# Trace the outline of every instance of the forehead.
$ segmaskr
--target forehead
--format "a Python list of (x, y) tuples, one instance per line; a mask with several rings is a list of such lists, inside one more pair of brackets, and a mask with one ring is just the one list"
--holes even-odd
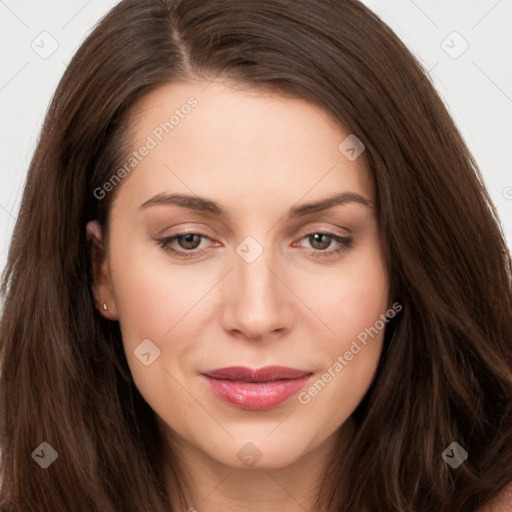
[(233, 83), (215, 82), (176, 82), (160, 87), (140, 100), (132, 112), (128, 126), (133, 150), (147, 146), (151, 148), (137, 164), (127, 181), (146, 195), (160, 193), (177, 186), (200, 195), (209, 196), (214, 192), (220, 197), (230, 195), (232, 199), (244, 194), (271, 193), (277, 201), (286, 197), (298, 199), (306, 194), (318, 195), (343, 190), (364, 194), (370, 199), (374, 199), (373, 184), (364, 152), (355, 160), (349, 159), (344, 151), (352, 135), (326, 111), (301, 99), (291, 98), (271, 91), (237, 86)]

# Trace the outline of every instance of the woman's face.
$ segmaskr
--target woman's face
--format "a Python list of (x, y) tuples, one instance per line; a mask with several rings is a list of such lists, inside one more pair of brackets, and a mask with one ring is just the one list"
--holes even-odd
[(175, 83), (158, 89), (142, 101), (131, 121), (134, 154), (126, 155), (126, 165), (104, 190), (120, 187), (112, 207), (107, 254), (94, 290), (100, 302), (109, 305), (103, 316), (120, 322), (126, 356), (137, 388), (156, 414), (172, 442), (230, 467), (285, 467), (328, 443), (362, 400), (373, 378), (381, 352), (386, 310), (390, 308), (387, 274), (374, 205), (375, 193), (362, 148), (322, 110), (306, 102), (218, 83)]

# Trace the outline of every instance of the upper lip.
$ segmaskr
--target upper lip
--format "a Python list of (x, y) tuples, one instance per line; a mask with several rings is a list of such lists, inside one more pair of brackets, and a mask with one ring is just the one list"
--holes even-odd
[(267, 382), (285, 379), (294, 379), (310, 375), (312, 372), (305, 371), (281, 366), (269, 366), (256, 369), (239, 366), (233, 366), (231, 367), (221, 368), (207, 371), (202, 374), (214, 379), (235, 381), (252, 382)]

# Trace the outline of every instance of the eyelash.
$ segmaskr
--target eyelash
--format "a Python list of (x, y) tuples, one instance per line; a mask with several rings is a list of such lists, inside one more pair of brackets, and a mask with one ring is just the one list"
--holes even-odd
[[(156, 240), (165, 251), (175, 256), (187, 259), (188, 258), (198, 257), (204, 253), (207, 249), (196, 250), (179, 250), (171, 246), (172, 242), (177, 239), (189, 235), (196, 235), (208, 239), (210, 238), (206, 235), (201, 233), (191, 232), (184, 232), (168, 237), (161, 238)], [(341, 245), (337, 249), (323, 250), (313, 249), (312, 254), (316, 257), (327, 257), (339, 253), (347, 252), (352, 247), (352, 238), (340, 236), (332, 232), (314, 231), (307, 234), (300, 239), (303, 240), (316, 234), (325, 235)]]

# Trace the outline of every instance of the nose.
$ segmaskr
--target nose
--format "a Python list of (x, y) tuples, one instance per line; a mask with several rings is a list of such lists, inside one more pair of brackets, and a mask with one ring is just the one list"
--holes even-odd
[(294, 320), (293, 307), (293, 294), (287, 286), (287, 271), (272, 254), (272, 250), (264, 250), (256, 260), (249, 263), (237, 254), (234, 255), (234, 267), (227, 277), (228, 281), (224, 288), (222, 322), (225, 330), (237, 336), (260, 341), (267, 338), (278, 336), (290, 331)]

